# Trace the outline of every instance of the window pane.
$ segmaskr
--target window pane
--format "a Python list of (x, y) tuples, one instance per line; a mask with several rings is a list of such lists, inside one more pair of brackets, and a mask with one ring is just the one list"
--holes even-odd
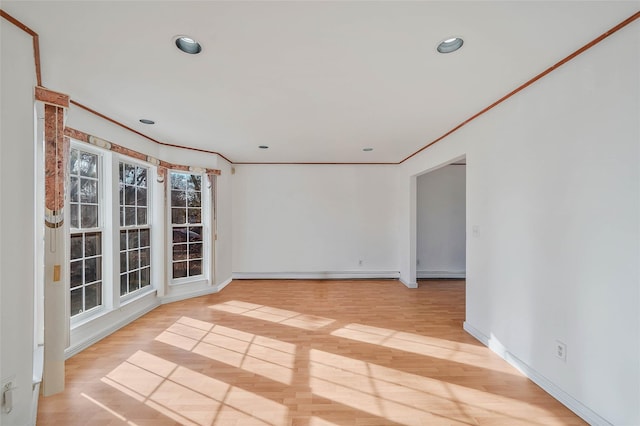
[(121, 231), (120, 232), (120, 250), (126, 250), (127, 248), (127, 231), (125, 230)]
[(140, 266), (142, 267), (151, 265), (150, 264), (150, 248), (145, 248), (140, 250)]
[(129, 249), (138, 248), (139, 246), (138, 230), (131, 230), (127, 232), (128, 238), (128, 247)]
[(72, 235), (70, 239), (71, 240), (70, 247), (70, 257), (72, 260), (81, 258), (83, 255), (82, 234), (78, 235)]
[(81, 177), (82, 176), (97, 178), (97, 169), (98, 157), (97, 155), (84, 152), (80, 152), (79, 169)]
[(189, 208), (188, 211), (188, 218), (189, 216), (188, 222), (192, 224), (200, 223), (202, 222), (201, 217), (201, 209), (199, 208)]
[(135, 171), (136, 167), (130, 164), (125, 163), (124, 176), (124, 183), (127, 185), (134, 185), (135, 183), (135, 176), (136, 172)]
[(124, 226), (125, 218), (124, 209), (125, 208), (121, 206), (119, 209), (119, 221), (120, 226)]
[(127, 279), (128, 275), (129, 274), (125, 273), (121, 275), (120, 276), (120, 295), (122, 296), (128, 293), (128, 283)]
[(82, 260), (78, 260), (80, 261), (75, 261), (70, 263), (70, 288), (76, 287), (82, 285), (83, 281), (83, 277)]
[(201, 187), (201, 176), (197, 175), (188, 175), (189, 180), (188, 181), (188, 189), (191, 191), (200, 191)]
[(131, 270), (139, 268), (139, 257), (138, 252), (137, 250), (133, 250), (128, 252), (128, 260), (129, 270)]
[(189, 208), (190, 207), (201, 207), (201, 193), (199, 192), (192, 192), (188, 198), (187, 203)]
[(198, 243), (194, 244), (190, 244), (189, 247), (189, 259), (201, 259), (202, 257), (202, 245), (201, 243)]
[(137, 224), (140, 225), (146, 225), (147, 223), (147, 209), (138, 207), (137, 210)]
[(70, 161), (69, 166), (70, 170), (70, 174), (75, 174), (75, 175), (79, 174), (79, 164), (78, 159), (79, 151), (75, 149), (71, 149), (70, 152)]
[(120, 188), (121, 190), (124, 186), (124, 163), (120, 162), (119, 165), (119, 178)]
[(125, 207), (125, 224), (126, 226), (135, 225), (136, 215), (136, 208), (134, 207)]
[(172, 192), (171, 190), (171, 205), (175, 207), (184, 207), (186, 204), (186, 193), (183, 191), (177, 191), (173, 190)]
[(195, 260), (197, 261), (193, 261), (189, 262), (189, 276), (201, 275), (202, 273), (202, 261), (200, 260)]
[(187, 258), (187, 244), (175, 244), (173, 247), (173, 260), (186, 260)]
[(187, 186), (187, 178), (189, 175), (182, 173), (171, 173), (171, 189), (177, 189), (186, 190)]
[(150, 268), (148, 267), (141, 270), (140, 281), (140, 286), (142, 287), (150, 285)]
[(102, 286), (100, 282), (99, 283), (93, 284), (85, 287), (85, 310), (88, 310), (97, 306), (101, 305), (102, 297)]
[(88, 179), (80, 179), (80, 203), (89, 203), (98, 204), (98, 188), (96, 180)]
[(81, 218), (82, 216), (81, 225), (84, 228), (93, 228), (97, 227), (98, 223), (98, 206), (94, 205), (82, 205), (81, 208)]
[(129, 272), (129, 292), (131, 292), (136, 291), (139, 287), (139, 271)]
[(143, 229), (141, 230), (140, 231), (140, 247), (146, 247), (150, 245), (150, 230), (148, 229)]
[(85, 259), (85, 283), (89, 283), (97, 281), (101, 279), (101, 258), (91, 258), (89, 259)]
[(187, 240), (187, 233), (188, 231), (186, 227), (182, 227), (178, 228), (174, 228), (173, 231), (173, 242), (176, 243), (186, 242)]
[(137, 167), (136, 172), (136, 185), (140, 186), (141, 187), (146, 187), (147, 185), (147, 169), (143, 167)]
[(75, 228), (79, 228), (79, 213), (78, 215), (79, 206), (76, 204), (70, 204), (70, 227)]
[(186, 209), (180, 208), (172, 208), (172, 223), (175, 224), (182, 224), (186, 223)]
[(187, 262), (177, 262), (173, 264), (173, 277), (175, 278), (179, 278), (186, 277), (187, 275)]
[(83, 289), (82, 287), (71, 291), (70, 315), (73, 316), (83, 311)]
[(131, 206), (135, 206), (136, 204), (136, 188), (133, 186), (126, 186), (125, 189), (125, 205)]
[(194, 242), (203, 240), (202, 239), (202, 232), (203, 228), (201, 227), (190, 227), (188, 232), (189, 242)]
[(137, 205), (140, 206), (147, 206), (147, 189), (145, 188), (137, 188)]
[(86, 233), (85, 236), (85, 256), (93, 256), (101, 254), (101, 233)]
[(121, 252), (120, 255), (120, 272), (126, 272), (128, 271), (127, 264), (127, 253), (125, 252)]
[(78, 178), (74, 176), (71, 176), (70, 179), (69, 197), (70, 202), (78, 202), (79, 200)]

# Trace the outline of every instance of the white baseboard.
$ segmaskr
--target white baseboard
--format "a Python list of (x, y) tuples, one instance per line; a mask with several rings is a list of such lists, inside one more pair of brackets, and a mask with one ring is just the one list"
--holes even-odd
[(406, 281), (401, 278), (399, 278), (399, 281), (407, 287), (407, 288), (414, 289), (418, 288), (418, 286), (417, 282), (415, 282), (411, 283)]
[(429, 279), (438, 278), (447, 279), (445, 278), (454, 279), (463, 279), (467, 276), (465, 271), (446, 271), (424, 270), (415, 272), (418, 279)]
[(327, 279), (399, 279), (399, 271), (322, 271), (320, 272), (233, 272), (233, 279), (308, 279), (312, 280)]
[(231, 277), (229, 278), (223, 282), (217, 285), (217, 291), (219, 292), (223, 289), (233, 281), (233, 277)]
[(134, 312), (94, 334), (91, 337), (81, 341), (70, 347), (65, 350), (65, 360), (75, 355), (106, 337), (156, 308), (161, 304), (157, 301), (153, 302), (142, 309)]
[(611, 426), (612, 424), (566, 392), (511, 353), (509, 350), (496, 340), (488, 337), (465, 321), (463, 326), (464, 330), (485, 345), (515, 368), (572, 411), (584, 420), (591, 425), (604, 426)]

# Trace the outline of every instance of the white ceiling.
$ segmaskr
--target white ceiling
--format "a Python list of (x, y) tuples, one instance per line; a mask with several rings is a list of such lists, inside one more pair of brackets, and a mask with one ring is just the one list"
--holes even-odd
[[(84, 1), (3, 1), (1, 8), (39, 33), (44, 86), (68, 94), (75, 100), (163, 142), (218, 151), (234, 162), (398, 162), (637, 11), (639, 2), (586, 1), (522, 2), (473, 1), (419, 2), (344, 2)], [(204, 46), (201, 55), (186, 55), (175, 48), (173, 36), (185, 34), (197, 39)], [(437, 42), (452, 36), (462, 36), (466, 42), (460, 51), (445, 55), (436, 53)], [(140, 117), (156, 120), (154, 127), (138, 123)], [(362, 152), (363, 147), (374, 147), (373, 152)], [(260, 150), (257, 145), (269, 145), (269, 150)]]

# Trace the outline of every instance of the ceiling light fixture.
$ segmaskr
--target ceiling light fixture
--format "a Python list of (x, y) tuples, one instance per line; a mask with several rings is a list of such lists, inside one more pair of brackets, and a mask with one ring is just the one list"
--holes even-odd
[(455, 51), (461, 48), (464, 42), (462, 38), (458, 37), (453, 37), (444, 40), (438, 44), (437, 49), (438, 53), (450, 53)]
[(155, 124), (155, 121), (148, 119), (140, 119), (139, 121), (144, 124), (151, 125)]
[(260, 145), (259, 148), (262, 149), (268, 149), (269, 147), (265, 145)]
[(365, 152), (369, 152), (373, 151), (373, 148), (369, 147), (368, 147), (361, 149)]
[(175, 38), (175, 43), (178, 48), (182, 51), (189, 54), (197, 54), (202, 51), (202, 47), (197, 41), (192, 38), (185, 36), (179, 36)]

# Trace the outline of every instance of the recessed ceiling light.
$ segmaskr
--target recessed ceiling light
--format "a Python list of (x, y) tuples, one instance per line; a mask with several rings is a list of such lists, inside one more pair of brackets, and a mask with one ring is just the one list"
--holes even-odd
[(363, 148), (364, 153), (365, 152), (368, 152), (373, 151), (373, 148), (369, 147), (365, 147), (367, 148)]
[(260, 145), (259, 148), (262, 149), (268, 149), (269, 147), (265, 145)]
[(185, 36), (178, 36), (175, 40), (176, 46), (182, 51), (189, 54), (197, 54), (201, 52), (202, 48), (200, 44), (195, 40), (189, 37)]
[(144, 124), (152, 125), (156, 123), (152, 120), (148, 119), (140, 119), (139, 121)]
[(439, 43), (437, 47), (437, 51), (441, 53), (449, 53), (453, 52), (457, 50), (462, 46), (464, 42), (462, 38), (456, 37), (452, 37), (454, 38), (449, 38)]

